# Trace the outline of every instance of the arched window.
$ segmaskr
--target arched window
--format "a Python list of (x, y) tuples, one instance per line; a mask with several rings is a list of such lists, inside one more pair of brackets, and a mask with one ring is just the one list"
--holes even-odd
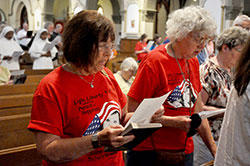
[(1, 8), (0, 11), (0, 22), (2, 22), (6, 21), (6, 17), (5, 14)]

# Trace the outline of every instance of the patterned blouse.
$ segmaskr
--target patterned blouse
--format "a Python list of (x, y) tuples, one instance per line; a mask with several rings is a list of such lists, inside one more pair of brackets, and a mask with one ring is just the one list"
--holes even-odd
[[(209, 96), (207, 102), (204, 104), (217, 107), (225, 108), (229, 97), (229, 95), (231, 84), (231, 78), (230, 73), (226, 70), (216, 65), (215, 63), (210, 60), (208, 60), (200, 66), (200, 77), (203, 89), (207, 92)], [(213, 136), (216, 142), (218, 140), (219, 136), (219, 134), (222, 122), (223, 119), (220, 117), (216, 117), (218, 118), (214, 118), (208, 119), (209, 121)]]

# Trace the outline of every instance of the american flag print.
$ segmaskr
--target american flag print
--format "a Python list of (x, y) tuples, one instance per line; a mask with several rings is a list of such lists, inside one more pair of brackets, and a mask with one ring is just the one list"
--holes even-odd
[(191, 108), (194, 105), (195, 101), (193, 101), (197, 98), (197, 94), (193, 88), (192, 83), (188, 80), (183, 80), (181, 84), (176, 86), (174, 90), (172, 91), (167, 100), (170, 105), (176, 108), (185, 107), (189, 108), (190, 106), (190, 92), (189, 88), (191, 87)]
[(117, 112), (119, 113), (121, 109), (118, 103), (114, 101), (109, 101), (104, 103), (102, 108), (100, 112), (94, 116), (93, 120), (91, 122), (86, 130), (83, 135), (84, 136), (90, 135), (96, 133), (100, 127), (101, 127), (103, 123), (109, 116), (110, 115), (115, 112)]

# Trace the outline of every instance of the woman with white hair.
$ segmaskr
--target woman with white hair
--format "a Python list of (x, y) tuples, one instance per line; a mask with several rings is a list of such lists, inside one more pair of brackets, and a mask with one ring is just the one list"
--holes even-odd
[(0, 56), (2, 60), (2, 62), (1, 66), (3, 66), (9, 69), (10, 70), (20, 70), (19, 57), (12, 57), (13, 53), (16, 51), (23, 51), (19, 44), (13, 40), (14, 30), (12, 27), (8, 26), (5, 26), (7, 27), (4, 27), (0, 35)]
[[(161, 118), (162, 128), (158, 130), (150, 137), (132, 150), (128, 152), (127, 159), (127, 165), (130, 166), (134, 165), (139, 166), (152, 166), (157, 165), (163, 166), (167, 165), (176, 166), (184, 165), (189, 166), (193, 166), (193, 143), (192, 136), (197, 129), (214, 156), (216, 152), (216, 146), (214, 142), (206, 119), (202, 120), (201, 126), (199, 117), (192, 115), (201, 111), (201, 103), (200, 92), (202, 88), (200, 81), (198, 60), (196, 56), (204, 47), (206, 42), (215, 35), (216, 29), (216, 24), (214, 20), (206, 10), (198, 6), (191, 6), (179, 9), (170, 14), (167, 23), (167, 35), (171, 42), (159, 46), (148, 54), (140, 64), (134, 81), (128, 94), (128, 112), (134, 112), (144, 98), (152, 98), (161, 96), (165, 94), (170, 93), (163, 105), (165, 110), (164, 114)], [(197, 117), (197, 121), (193, 120), (195, 116)]]
[(250, 31), (250, 17), (249, 17), (246, 15), (240, 15), (236, 17), (233, 23), (233, 26), (239, 26), (249, 31)]
[(50, 43), (48, 40), (48, 33), (46, 29), (42, 28), (37, 33), (31, 46), (29, 50), (29, 52), (34, 61), (33, 62), (33, 69), (52, 69), (54, 68), (53, 64), (52, 59), (56, 56), (57, 50), (54, 45), (51, 50), (43, 50), (44, 47), (46, 43)]
[(120, 69), (121, 70), (114, 74), (114, 75), (123, 93), (127, 95), (127, 94), (134, 79), (134, 75), (136, 72), (138, 68), (138, 65), (134, 58), (131, 57), (125, 58), (121, 64)]
[[(238, 61), (240, 57), (242, 48), (247, 41), (249, 35), (248, 31), (240, 27), (234, 26), (223, 31), (218, 37), (216, 44), (216, 49), (218, 50), (218, 54), (204, 63), (200, 67), (200, 77), (202, 85), (201, 95), (202, 101), (202, 107), (204, 111), (215, 111), (220, 109), (225, 108), (228, 101), (230, 92), (232, 85), (232, 77), (235, 66)], [(207, 162), (213, 160), (213, 158), (198, 135), (193, 137), (195, 145), (194, 158), (194, 166), (198, 166)], [(209, 122), (214, 140), (218, 143), (219, 135), (224, 114), (222, 114), (217, 116), (209, 118)]]

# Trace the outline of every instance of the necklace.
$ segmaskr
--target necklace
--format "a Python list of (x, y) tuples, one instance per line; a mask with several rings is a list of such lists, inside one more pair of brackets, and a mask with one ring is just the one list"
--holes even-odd
[(88, 81), (81, 76), (81, 74), (79, 74), (79, 73), (74, 71), (70, 63), (68, 63), (69, 66), (72, 73), (77, 74), (81, 80), (82, 80), (89, 84), (91, 88), (94, 88), (94, 85), (93, 85), (95, 77), (95, 74), (94, 74), (91, 82)]
[[(187, 71), (189, 78), (189, 87), (188, 85), (189, 91), (189, 113), (191, 117), (191, 83), (190, 79), (189, 66), (186, 61), (185, 63), (187, 67), (188, 65)], [(172, 45), (173, 44), (170, 44), (170, 48), (174, 57), (175, 58), (179, 68), (181, 72), (182, 76), (184, 80), (185, 83), (186, 78), (185, 80), (185, 75), (184, 74), (177, 58), (175, 55)]]
[(81, 79), (87, 83), (90, 84), (91, 88), (94, 88), (93, 81), (94, 83), (95, 76), (94, 74), (91, 82), (90, 82), (86, 80), (79, 75), (78, 75), (80, 78)]

